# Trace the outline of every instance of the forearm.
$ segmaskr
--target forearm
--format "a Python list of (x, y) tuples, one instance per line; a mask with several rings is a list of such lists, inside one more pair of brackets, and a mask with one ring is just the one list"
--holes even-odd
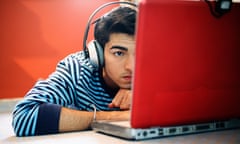
[(73, 131), (82, 130), (88, 129), (90, 124), (93, 119), (93, 112), (84, 111), (80, 111), (67, 108), (62, 107), (61, 110), (59, 124), (59, 132)]
[[(60, 116), (59, 127), (59, 132), (76, 131), (84, 130), (89, 129), (92, 121), (93, 121), (93, 117), (94, 113), (92, 112), (75, 110), (63, 107), (61, 110)], [(129, 119), (129, 111), (100, 111), (96, 113), (96, 119), (99, 120), (125, 120)]]

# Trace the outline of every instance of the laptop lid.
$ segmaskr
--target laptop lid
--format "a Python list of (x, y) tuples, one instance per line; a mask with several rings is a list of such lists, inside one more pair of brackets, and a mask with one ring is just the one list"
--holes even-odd
[[(235, 118), (240, 118), (240, 27), (240, 4), (233, 3), (231, 11), (225, 14), (221, 17), (216, 17), (210, 12), (211, 6), (204, 1), (144, 0), (139, 3), (139, 11), (136, 42), (136, 61), (133, 88), (133, 95), (131, 119), (131, 126), (134, 128), (145, 128), (157, 126), (167, 126), (198, 123)], [(212, 5), (214, 8), (214, 1)]]

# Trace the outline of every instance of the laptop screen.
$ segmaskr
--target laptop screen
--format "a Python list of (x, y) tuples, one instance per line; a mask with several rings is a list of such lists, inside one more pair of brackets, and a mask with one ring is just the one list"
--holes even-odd
[(139, 5), (139, 11), (137, 27), (136, 48), (136, 59), (133, 89), (133, 97), (131, 119), (131, 125), (135, 128), (143, 128), (157, 126), (164, 126), (222, 120), (236, 117), (240, 117), (240, 107), (239, 103), (240, 97), (240, 30), (240, 4), (234, 3), (230, 11), (220, 17), (215, 15), (209, 10), (214, 9), (215, 2), (207, 3), (204, 1), (142, 0)]

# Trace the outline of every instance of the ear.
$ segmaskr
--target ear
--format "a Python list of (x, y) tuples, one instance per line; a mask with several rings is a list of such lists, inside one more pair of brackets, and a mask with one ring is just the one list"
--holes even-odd
[(104, 64), (104, 54), (103, 49), (100, 45), (96, 40), (93, 40), (88, 44), (87, 49), (88, 51), (91, 64), (98, 69), (102, 68)]

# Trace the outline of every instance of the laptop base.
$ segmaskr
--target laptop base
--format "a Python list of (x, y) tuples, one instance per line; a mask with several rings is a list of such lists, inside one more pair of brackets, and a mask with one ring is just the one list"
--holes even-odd
[(179, 135), (190, 134), (215, 131), (231, 129), (240, 128), (240, 119), (232, 119), (230, 120), (220, 121), (214, 122), (186, 125), (177, 126), (165, 127), (157, 127), (142, 129), (135, 129), (130, 127), (129, 121), (120, 121), (116, 122), (116, 121), (112, 122), (106, 121), (96, 121), (92, 123), (92, 127), (94, 131), (103, 133), (105, 134), (114, 136), (130, 140), (140, 140), (156, 138), (166, 137)]

